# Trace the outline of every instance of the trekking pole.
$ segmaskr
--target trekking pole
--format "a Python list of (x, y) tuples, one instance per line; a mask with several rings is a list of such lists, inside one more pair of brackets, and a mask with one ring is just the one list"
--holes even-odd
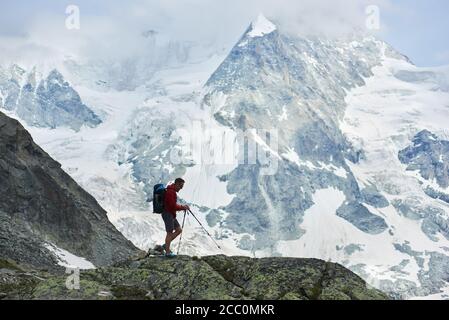
[[(179, 254), (181, 244), (182, 238), (182, 233), (184, 232), (181, 232), (180, 238), (178, 246), (177, 255)], [(185, 210), (182, 224), (182, 231), (184, 231), (184, 225), (186, 217), (186, 212)]]
[(190, 209), (189, 210), (190, 213), (200, 225), (202, 228), (208, 235), (217, 246), (220, 249), (222, 249), (218, 244), (213, 238), (210, 234), (204, 227), (201, 223), (196, 217)]

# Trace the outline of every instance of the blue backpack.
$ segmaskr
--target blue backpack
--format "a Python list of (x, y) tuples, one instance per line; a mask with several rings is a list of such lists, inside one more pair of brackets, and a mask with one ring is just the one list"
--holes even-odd
[(166, 189), (166, 186), (163, 184), (156, 184), (153, 189), (153, 213), (157, 213), (159, 214), (163, 213), (164, 209), (164, 201)]

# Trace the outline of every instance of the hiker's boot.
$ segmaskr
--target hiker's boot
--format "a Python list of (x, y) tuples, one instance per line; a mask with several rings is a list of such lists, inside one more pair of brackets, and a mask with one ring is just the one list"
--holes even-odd
[(176, 254), (172, 252), (168, 252), (170, 253), (166, 253), (165, 256), (168, 258), (172, 258), (176, 257)]

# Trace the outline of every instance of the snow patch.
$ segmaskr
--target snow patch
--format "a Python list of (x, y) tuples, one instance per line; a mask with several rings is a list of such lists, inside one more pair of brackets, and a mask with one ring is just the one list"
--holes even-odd
[(262, 14), (259, 14), (259, 15), (256, 20), (257, 21), (252, 22), (251, 26), (251, 30), (248, 34), (249, 37), (261, 37), (272, 32), (276, 30), (276, 26), (270, 21)]
[(294, 163), (300, 167), (304, 166), (312, 170), (325, 170), (329, 171), (342, 178), (347, 179), (347, 172), (344, 168), (340, 167), (336, 167), (335, 165), (331, 164), (326, 164), (322, 162), (318, 161), (318, 166), (314, 165), (311, 161), (305, 161), (300, 159), (296, 151), (292, 148), (288, 148), (286, 152), (282, 153), (282, 157), (287, 160)]
[(95, 266), (89, 261), (82, 257), (77, 256), (63, 249), (62, 249), (51, 243), (45, 243), (45, 247), (57, 256), (59, 260), (58, 264), (62, 266), (71, 268), (88, 269), (95, 269)]

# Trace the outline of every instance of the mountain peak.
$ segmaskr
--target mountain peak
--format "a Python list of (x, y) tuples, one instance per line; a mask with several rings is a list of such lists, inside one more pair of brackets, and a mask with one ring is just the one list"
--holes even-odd
[(47, 80), (54, 84), (58, 84), (62, 86), (63, 86), (65, 82), (63, 75), (55, 68), (49, 73), (48, 77), (47, 75)]
[(260, 13), (256, 19), (251, 24), (251, 29), (248, 34), (248, 36), (253, 37), (261, 37), (274, 31), (277, 29), (275, 24), (274, 24), (269, 20), (261, 13)]

